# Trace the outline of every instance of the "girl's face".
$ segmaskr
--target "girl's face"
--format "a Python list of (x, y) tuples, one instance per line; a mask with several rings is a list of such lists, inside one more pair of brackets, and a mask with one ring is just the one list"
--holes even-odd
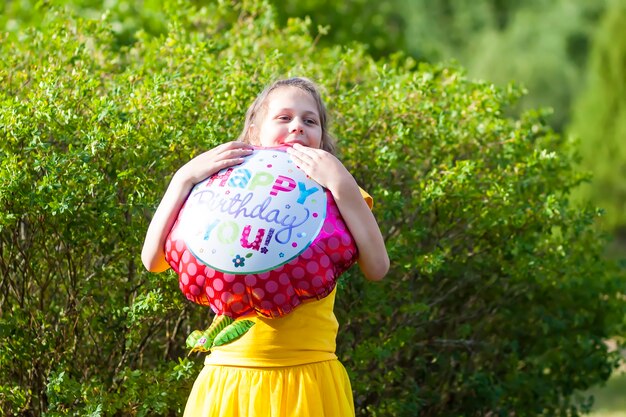
[(315, 148), (321, 148), (322, 132), (319, 114), (315, 100), (310, 94), (296, 87), (287, 86), (278, 88), (271, 92), (267, 98), (265, 115), (258, 126), (253, 126), (254, 129), (258, 129), (257, 141), (256, 145), (267, 147), (274, 147), (286, 144), (298, 143), (304, 146)]

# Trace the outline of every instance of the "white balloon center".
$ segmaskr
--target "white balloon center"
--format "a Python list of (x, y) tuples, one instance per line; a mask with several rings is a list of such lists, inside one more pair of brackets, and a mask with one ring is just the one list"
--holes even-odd
[(270, 271), (295, 258), (307, 248), (318, 235), (325, 220), (327, 199), (324, 189), (298, 168), (287, 153), (281, 150), (257, 149), (240, 165), (223, 170), (196, 185), (191, 191), (180, 219), (179, 232), (190, 250), (199, 261), (218, 271), (235, 274), (246, 274)]

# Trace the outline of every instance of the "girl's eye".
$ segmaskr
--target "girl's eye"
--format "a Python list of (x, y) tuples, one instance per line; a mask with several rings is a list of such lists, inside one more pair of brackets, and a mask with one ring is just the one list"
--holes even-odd
[(282, 121), (289, 121), (290, 119), (290, 117), (285, 115), (281, 115), (283, 116), (279, 116), (278, 119)]
[(318, 122), (314, 119), (307, 119), (304, 121), (308, 124), (316, 125), (317, 123)]

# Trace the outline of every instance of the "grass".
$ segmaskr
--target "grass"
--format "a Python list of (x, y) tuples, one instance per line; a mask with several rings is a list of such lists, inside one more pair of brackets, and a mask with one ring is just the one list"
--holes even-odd
[(593, 395), (595, 399), (591, 417), (626, 417), (626, 372), (622, 372), (614, 376), (607, 382), (605, 386), (592, 389), (589, 393)]

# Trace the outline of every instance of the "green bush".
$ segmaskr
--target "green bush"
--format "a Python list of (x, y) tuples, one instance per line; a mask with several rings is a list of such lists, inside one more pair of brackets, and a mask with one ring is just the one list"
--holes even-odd
[(342, 279), (337, 314), (342, 325), (337, 351), (351, 373), (358, 415), (384, 416), (499, 415), (574, 415), (584, 407), (571, 394), (607, 379), (617, 360), (602, 343), (623, 320), (622, 285), (613, 266), (602, 258), (602, 240), (593, 228), (597, 212), (579, 210), (567, 204), (570, 189), (580, 183), (560, 137), (548, 131), (541, 112), (529, 112), (517, 120), (508, 119), (502, 114), (520, 95), (513, 86), (501, 91), (487, 83), (471, 82), (460, 69), (416, 65), (399, 55), (376, 63), (360, 47), (317, 48), (305, 22), (291, 20), (285, 28), (276, 27), (273, 11), (266, 3), (245, 1), (190, 8), (183, 2), (166, 2), (167, 35), (154, 36), (139, 30), (127, 47), (120, 43), (107, 15), (95, 21), (51, 10), (37, 27), (6, 34), (0, 40), (0, 270), (3, 278), (0, 287), (0, 415), (49, 416), (73, 415), (112, 416), (179, 415), (203, 357), (185, 358), (184, 336), (207, 322), (207, 309), (187, 303), (179, 293), (175, 274), (149, 274), (140, 266), (139, 253), (148, 222), (174, 170), (199, 152), (237, 136), (247, 106), (266, 83), (279, 76), (304, 75), (319, 81), (326, 95), (344, 162), (376, 200), (375, 211), (387, 240), (393, 270), (382, 284), (366, 283), (354, 269)]

